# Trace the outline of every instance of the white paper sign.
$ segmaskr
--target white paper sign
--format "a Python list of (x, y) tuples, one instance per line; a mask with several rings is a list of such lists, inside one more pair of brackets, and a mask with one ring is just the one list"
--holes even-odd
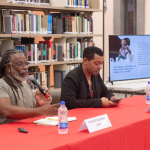
[(112, 126), (107, 115), (108, 114), (106, 114), (92, 118), (84, 120), (78, 131), (78, 132), (81, 131), (88, 129), (89, 133), (91, 133), (102, 129), (107, 128)]
[(146, 112), (149, 112), (150, 110), (150, 104), (146, 110)]

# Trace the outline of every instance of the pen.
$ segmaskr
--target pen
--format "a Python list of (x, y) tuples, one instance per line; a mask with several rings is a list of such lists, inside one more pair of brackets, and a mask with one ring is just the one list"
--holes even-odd
[(51, 120), (59, 121), (57, 120), (59, 119), (48, 118), (46, 119)]

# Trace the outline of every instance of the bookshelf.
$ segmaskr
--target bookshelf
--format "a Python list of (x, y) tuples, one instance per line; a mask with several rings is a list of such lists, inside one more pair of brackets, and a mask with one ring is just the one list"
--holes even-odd
[[(91, 8), (80, 8), (64, 7), (59, 5), (59, 7), (54, 5), (54, 6), (50, 4), (49, 6), (38, 5), (24, 4), (10, 3), (4, 2), (8, 0), (2, 0), (2, 2), (0, 2), (0, 9), (20, 10), (27, 11), (43, 11), (45, 15), (47, 15), (51, 12), (68, 12), (85, 13), (87, 17), (88, 16), (89, 16), (94, 12), (99, 12), (103, 13), (103, 10), (100, 9), (100, 0), (89, 0), (89, 7)], [(50, 38), (87, 38), (88, 40), (92, 38), (93, 37), (101, 37), (102, 39), (103, 35), (101, 34), (0, 34), (0, 38), (7, 38), (26, 37), (30, 37), (34, 38), (39, 37), (43, 37), (44, 40), (50, 40)], [(29, 65), (32, 67), (45, 66), (45, 70), (48, 74), (47, 75), (48, 86), (50, 89), (50, 66), (52, 65), (56, 66), (53, 68), (66, 68), (66, 65), (71, 64), (77, 64), (82, 63), (82, 60), (75, 60), (73, 61), (66, 61), (50, 62), (40, 63), (36, 63)]]
[[(50, 6), (36, 5), (26, 4), (22, 4), (10, 3), (0, 2), (0, 9), (8, 9), (23, 10), (27, 10), (38, 11), (49, 10), (55, 12), (92, 12), (90, 13), (97, 12), (102, 12), (102, 10), (98, 9), (96, 3), (95, 3), (94, 7), (93, 5), (90, 7), (93, 7), (88, 9), (80, 8), (64, 7)], [(96, 0), (92, 0), (94, 1)], [(95, 7), (97, 8), (94, 8)]]
[(15, 37), (55, 37), (53, 38), (60, 37), (80, 37), (78, 38), (83, 37), (94, 37), (92, 36), (98, 37), (103, 35), (101, 34), (86, 34), (88, 35), (84, 34), (6, 34), (7, 35), (5, 36), (5, 34), (1, 34), (0, 35), (2, 35), (2, 37), (12, 37), (12, 38)]
[(39, 66), (44, 66), (42, 65), (46, 66), (51, 65), (56, 65), (69, 64), (73, 64), (82, 63), (82, 60), (77, 60), (79, 61), (59, 61), (55, 62), (41, 63), (31, 64), (30, 67)]

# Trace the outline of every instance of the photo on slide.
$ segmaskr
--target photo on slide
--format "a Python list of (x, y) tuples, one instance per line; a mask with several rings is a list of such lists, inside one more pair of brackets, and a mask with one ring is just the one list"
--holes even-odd
[(150, 67), (150, 35), (109, 35), (109, 77), (110, 81), (118, 81), (135, 79), (150, 78), (150, 71), (148, 71)]

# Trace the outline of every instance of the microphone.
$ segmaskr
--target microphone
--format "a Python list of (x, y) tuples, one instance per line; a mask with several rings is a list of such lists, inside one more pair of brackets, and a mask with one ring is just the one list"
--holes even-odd
[(44, 91), (40, 84), (34, 79), (33, 75), (29, 75), (28, 80), (32, 82), (33, 84), (37, 86), (41, 93), (47, 98), (51, 95), (44, 93)]

